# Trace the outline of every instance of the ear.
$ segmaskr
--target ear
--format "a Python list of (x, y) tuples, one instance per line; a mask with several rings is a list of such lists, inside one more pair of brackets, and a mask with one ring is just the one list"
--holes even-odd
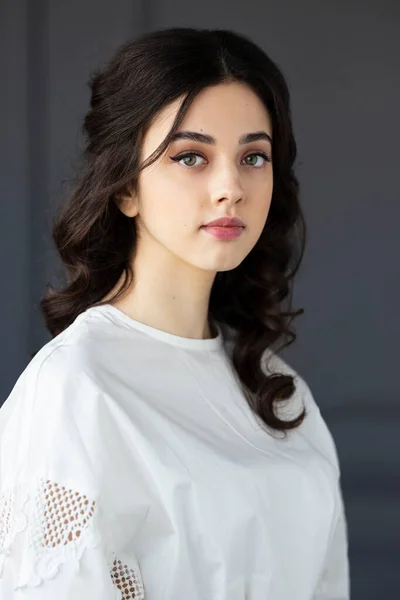
[(138, 205), (137, 196), (133, 189), (126, 188), (125, 190), (115, 194), (114, 199), (115, 202), (120, 211), (128, 217), (135, 217), (138, 213)]

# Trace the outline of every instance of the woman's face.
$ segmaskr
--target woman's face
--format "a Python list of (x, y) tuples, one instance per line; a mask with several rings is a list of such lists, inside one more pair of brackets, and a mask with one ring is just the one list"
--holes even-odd
[[(119, 207), (127, 216), (135, 216), (139, 235), (138, 252), (142, 244), (151, 249), (157, 246), (156, 255), (167, 253), (166, 260), (190, 265), (199, 269), (214, 272), (231, 270), (238, 266), (249, 253), (258, 240), (268, 216), (273, 188), (273, 170), (271, 160), (271, 145), (267, 137), (272, 138), (272, 125), (267, 110), (256, 94), (246, 85), (237, 82), (222, 84), (202, 90), (192, 103), (179, 128), (179, 132), (188, 131), (210, 136), (216, 140), (212, 143), (177, 138), (156, 162), (140, 173), (136, 196), (123, 197)], [(166, 136), (182, 101), (182, 97), (161, 111), (145, 135), (140, 160), (145, 160), (159, 145)], [(225, 216), (238, 217), (244, 221), (245, 227), (237, 238), (220, 239), (201, 227), (208, 222)], [(256, 141), (241, 143), (242, 136), (263, 131), (267, 136)]]

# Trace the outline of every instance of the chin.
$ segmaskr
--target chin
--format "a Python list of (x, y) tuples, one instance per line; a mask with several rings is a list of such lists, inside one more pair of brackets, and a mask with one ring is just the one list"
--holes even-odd
[(229, 266), (227, 265), (225, 265), (217, 269), (218, 272), (225, 272), (230, 271), (236, 268), (240, 265), (242, 261), (238, 262), (240, 263), (236, 263)]
[(243, 260), (243, 257), (241, 257), (240, 260), (230, 260), (218, 261), (214, 261), (212, 265), (204, 266), (203, 267), (204, 269), (217, 272), (223, 272), (230, 271), (234, 269), (240, 265)]

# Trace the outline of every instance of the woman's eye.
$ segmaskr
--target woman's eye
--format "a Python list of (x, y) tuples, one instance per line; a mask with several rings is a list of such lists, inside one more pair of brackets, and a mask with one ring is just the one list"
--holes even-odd
[[(262, 158), (264, 162), (271, 162), (271, 160), (269, 156), (262, 152), (258, 152), (256, 153), (252, 153), (246, 156), (244, 160), (246, 161), (249, 157), (251, 159), (254, 158)], [(250, 166), (254, 166), (258, 168), (263, 166), (263, 163), (259, 163), (257, 164), (253, 162), (254, 163), (247, 163), (249, 162), (245, 163)]]
[(186, 158), (193, 159), (193, 157), (202, 158), (204, 157), (200, 156), (202, 155), (192, 152), (174, 157), (171, 157), (171, 160), (181, 163), (181, 161), (185, 161), (183, 164), (188, 167), (197, 166), (199, 165), (194, 162), (193, 161), (190, 163), (185, 160), (188, 159)]

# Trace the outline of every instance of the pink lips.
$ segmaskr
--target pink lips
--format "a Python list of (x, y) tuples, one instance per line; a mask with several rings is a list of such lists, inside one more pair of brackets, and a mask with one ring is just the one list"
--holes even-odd
[(222, 217), (222, 218), (212, 221), (201, 227), (207, 232), (211, 234), (215, 237), (219, 239), (234, 239), (238, 237), (243, 233), (245, 226), (244, 222), (241, 219), (237, 218)]
[(206, 227), (212, 226), (225, 227), (244, 227), (245, 223), (239, 218), (235, 217), (222, 217), (209, 222), (204, 225)]

